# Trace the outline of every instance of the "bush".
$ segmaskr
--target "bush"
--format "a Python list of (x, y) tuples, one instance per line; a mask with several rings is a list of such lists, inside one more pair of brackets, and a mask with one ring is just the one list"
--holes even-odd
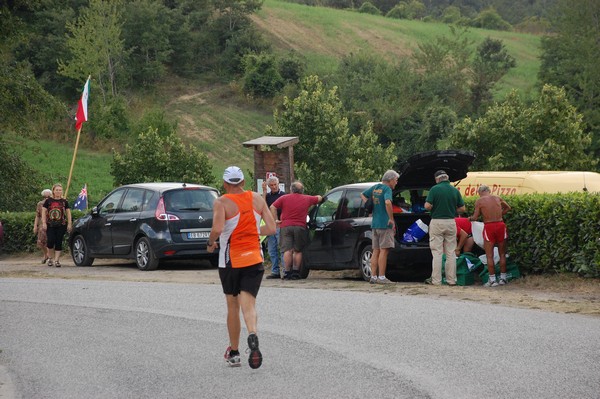
[[(505, 199), (512, 208), (511, 212), (505, 215), (509, 238), (507, 251), (518, 265), (522, 273), (549, 274), (564, 272), (573, 272), (588, 277), (600, 277), (600, 230), (597, 225), (600, 218), (600, 195), (585, 193), (570, 193), (568, 194), (534, 194), (507, 196)], [(475, 198), (466, 199), (468, 214), (473, 213)]]
[[(37, 236), (33, 233), (33, 229), (35, 217), (35, 212), (7, 212), (0, 214), (0, 220), (2, 223), (4, 231), (4, 243), (2, 251), (4, 253), (38, 252), (37, 243)], [(73, 222), (86, 213), (76, 210), (72, 210), (72, 218)], [(69, 234), (65, 234), (63, 245), (63, 251), (67, 252), (68, 247), (67, 243)]]
[(277, 68), (277, 63), (274, 55), (265, 53), (257, 54), (246, 54), (243, 59), (244, 70), (243, 89), (245, 93), (255, 96), (266, 98), (272, 98), (284, 87), (284, 81)]
[(374, 15), (381, 15), (381, 13), (379, 9), (371, 3), (367, 1), (368, 2), (363, 3), (359, 9), (358, 8), (358, 12), (362, 13), (366, 13)]

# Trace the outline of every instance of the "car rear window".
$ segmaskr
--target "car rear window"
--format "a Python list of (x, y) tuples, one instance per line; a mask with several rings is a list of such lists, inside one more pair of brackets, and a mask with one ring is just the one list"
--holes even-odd
[(164, 199), (166, 211), (212, 211), (214, 201), (217, 197), (217, 193), (213, 190), (195, 189), (183, 189), (179, 190), (173, 190), (169, 191), (164, 194)]

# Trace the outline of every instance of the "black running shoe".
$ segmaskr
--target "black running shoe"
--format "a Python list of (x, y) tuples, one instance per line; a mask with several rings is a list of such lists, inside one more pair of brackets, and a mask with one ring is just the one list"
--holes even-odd
[(248, 337), (247, 342), (248, 340), (248, 346), (250, 351), (249, 358), (249, 365), (252, 369), (256, 369), (260, 367), (262, 363), (262, 355), (259, 349), (259, 341), (257, 335), (252, 332)]

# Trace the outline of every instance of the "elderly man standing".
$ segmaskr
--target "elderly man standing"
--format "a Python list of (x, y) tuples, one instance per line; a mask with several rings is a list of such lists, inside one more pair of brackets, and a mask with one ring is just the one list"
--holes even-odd
[[(276, 220), (277, 225), (281, 227), (280, 236), (280, 248), (284, 253), (284, 262), (285, 270), (284, 279), (300, 279), (300, 269), (302, 262), (302, 252), (308, 243), (307, 215), (310, 207), (317, 204), (323, 199), (320, 195), (312, 196), (303, 194), (304, 188), (301, 182), (297, 181), (291, 184), (291, 193), (278, 198), (270, 207), (273, 216)], [(281, 221), (278, 217), (278, 210), (281, 210)]]
[[(275, 234), (267, 237), (267, 246), (272, 265), (271, 272), (266, 278), (268, 279), (283, 278), (283, 274), (284, 269), (282, 255), (280, 255), (279, 247), (280, 239), (280, 228), (278, 227)], [(279, 187), (279, 178), (272, 176), (262, 183), (263, 196), (269, 208), (277, 199), (285, 195), (285, 192), (281, 191)], [(271, 192), (267, 193), (267, 185), (270, 191)]]
[(371, 226), (372, 230), (372, 243), (373, 253), (371, 259), (371, 273), (370, 284), (388, 284), (392, 282), (385, 277), (389, 252), (395, 245), (395, 234), (396, 230), (395, 221), (393, 215), (392, 200), (393, 190), (398, 183), (399, 174), (393, 170), (388, 170), (384, 174), (380, 182), (361, 193), (361, 197), (364, 203), (371, 197), (373, 200), (373, 213)]
[(429, 282), (434, 285), (441, 285), (442, 281), (442, 275), (441, 271), (443, 254), (446, 254), (445, 271), (447, 284), (451, 286), (456, 285), (456, 261), (455, 252), (457, 243), (456, 240), (456, 228), (455, 217), (457, 213), (463, 213), (465, 210), (464, 202), (460, 193), (457, 189), (450, 184), (448, 174), (442, 170), (438, 170), (434, 175), (436, 185), (432, 187), (427, 196), (424, 207), (431, 212), (431, 219), (429, 227), (430, 247), (432, 254), (432, 274)]

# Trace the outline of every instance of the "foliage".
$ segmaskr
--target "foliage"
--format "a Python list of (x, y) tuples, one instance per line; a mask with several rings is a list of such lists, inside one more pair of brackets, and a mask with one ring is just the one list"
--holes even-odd
[(294, 99), (284, 98), (283, 110), (274, 114), (275, 125), (268, 128), (268, 133), (284, 136), (298, 136), (300, 141), (294, 148), (296, 173), (311, 193), (323, 193), (329, 188), (342, 184), (376, 179), (395, 162), (394, 145), (384, 148), (377, 143), (377, 136), (373, 133), (370, 123), (359, 134), (351, 134), (348, 127), (348, 120), (344, 115), (342, 104), (337, 95), (337, 88), (326, 90), (317, 76), (309, 76), (302, 81), (301, 93)]
[(0, 211), (21, 211), (29, 209), (35, 209), (35, 204), (39, 201), (42, 184), (41, 185), (42, 178), (41, 174), (35, 171), (17, 154), (9, 149), (6, 143), (0, 139), (0, 169), (2, 172), (2, 177), (0, 180)]
[(279, 73), (286, 83), (298, 83), (303, 76), (306, 69), (306, 64), (305, 60), (300, 57), (297, 52), (291, 51), (285, 55), (281, 56), (278, 63), (278, 69)]
[(471, 23), (472, 26), (485, 29), (498, 30), (511, 30), (512, 26), (507, 22), (503, 20), (496, 10), (492, 8), (488, 8), (480, 12), (479, 14)]
[(370, 2), (366, 1), (358, 8), (358, 12), (363, 13), (365, 13), (375, 15), (381, 15), (381, 11), (375, 6)]
[[(163, 34), (169, 31), (170, 20), (168, 10), (161, 2), (150, 0), (134, 0), (126, 4), (123, 14), (124, 21), (122, 30), (123, 44), (125, 49), (130, 49), (127, 61), (127, 69), (134, 84), (145, 86), (157, 81), (165, 75), (167, 63), (172, 52), (171, 46), (168, 35)], [(147, 21), (152, 21), (151, 25)]]
[[(37, 236), (32, 233), (36, 214), (31, 211), (24, 211), (22, 212), (8, 212), (0, 213), (0, 219), (2, 223), (4, 231), (4, 240), (2, 250), (5, 253), (13, 253), (34, 252), (38, 251), (37, 242)], [(78, 218), (84, 215), (84, 211), (72, 210), (72, 217), (73, 221)], [(64, 253), (68, 253), (68, 233), (63, 238), (63, 249)], [(27, 208), (35, 209), (36, 201)]]
[(24, 62), (12, 62), (0, 57), (0, 111), (2, 115), (3, 129), (13, 129), (20, 132), (26, 132), (43, 125), (60, 123), (67, 113), (65, 107), (45, 90), (36, 80), (29, 66)]
[(159, 136), (166, 137), (175, 133), (177, 129), (177, 123), (169, 121), (166, 116), (166, 112), (162, 109), (151, 109), (144, 112), (142, 118), (133, 125), (132, 134), (135, 137), (151, 128), (156, 129)]
[(80, 15), (74, 23), (70, 22), (65, 23), (68, 33), (66, 44), (72, 56), (69, 60), (60, 60), (58, 73), (79, 81), (85, 81), (89, 75), (94, 77), (101, 92), (103, 101), (107, 102), (107, 96), (116, 96), (118, 92), (117, 87), (118, 75), (123, 71), (123, 62), (128, 53), (124, 47), (124, 42), (121, 36), (122, 27), (121, 18), (121, 10), (122, 0), (107, 2), (100, 0), (90, 0), (89, 7), (81, 8)]
[(277, 94), (284, 86), (284, 80), (279, 72), (275, 55), (262, 53), (260, 54), (248, 54), (244, 56), (243, 61), (244, 69), (243, 88), (244, 92), (252, 96), (256, 96), (266, 98), (271, 98)]
[(123, 154), (115, 152), (111, 166), (111, 171), (116, 186), (126, 184), (148, 182), (163, 182), (176, 181), (196, 183), (210, 185), (214, 184), (214, 178), (212, 172), (212, 167), (207, 157), (192, 145), (185, 146), (178, 137), (173, 134), (163, 137), (159, 135), (156, 128), (150, 128), (145, 132), (140, 134), (134, 145), (127, 145)]
[(470, 85), (472, 109), (474, 113), (478, 113), (482, 106), (490, 103), (492, 99), (492, 89), (495, 83), (499, 81), (510, 69), (516, 67), (516, 61), (507, 51), (502, 41), (487, 37), (477, 48), (475, 59), (472, 65), (472, 81)]
[(556, 194), (511, 196), (506, 199), (513, 209), (505, 217), (509, 234), (508, 249), (522, 271), (539, 274), (545, 273), (574, 272), (589, 277), (600, 277), (600, 194), (570, 193), (568, 194)]
[(389, 11), (387, 13), (385, 16), (388, 18), (401, 19), (408, 19), (409, 17), (406, 2), (401, 1)]
[(422, 90), (431, 100), (438, 99), (446, 105), (452, 106), (457, 114), (464, 114), (471, 108), (469, 92), (469, 72), (471, 68), (471, 59), (473, 52), (472, 46), (475, 42), (467, 36), (468, 29), (457, 29), (451, 25), (451, 36), (438, 36), (433, 40), (420, 43), (414, 56), (415, 68), (422, 71)]
[(126, 112), (126, 105), (124, 97), (116, 96), (109, 99), (103, 103), (99, 101), (89, 102), (88, 107), (89, 119), (86, 128), (95, 138), (108, 139), (125, 138), (129, 130), (129, 119)]
[(468, 117), (458, 124), (448, 139), (442, 146), (449, 148), (463, 148), (472, 150), (478, 154), (473, 166), (477, 170), (586, 170), (597, 165), (597, 160), (587, 152), (592, 138), (583, 131), (582, 117), (569, 102), (563, 89), (545, 85), (538, 99), (529, 106), (518, 96), (516, 91), (511, 92), (504, 102), (491, 106), (481, 118), (474, 120)]
[(559, 0), (556, 8), (551, 16), (551, 24), (556, 33), (543, 39), (542, 44), (542, 62), (539, 74), (539, 78), (541, 82), (564, 87), (571, 101), (584, 116), (587, 125), (593, 136), (592, 148), (596, 157), (600, 157), (600, 64), (597, 59), (600, 52), (600, 2), (593, 0)]

